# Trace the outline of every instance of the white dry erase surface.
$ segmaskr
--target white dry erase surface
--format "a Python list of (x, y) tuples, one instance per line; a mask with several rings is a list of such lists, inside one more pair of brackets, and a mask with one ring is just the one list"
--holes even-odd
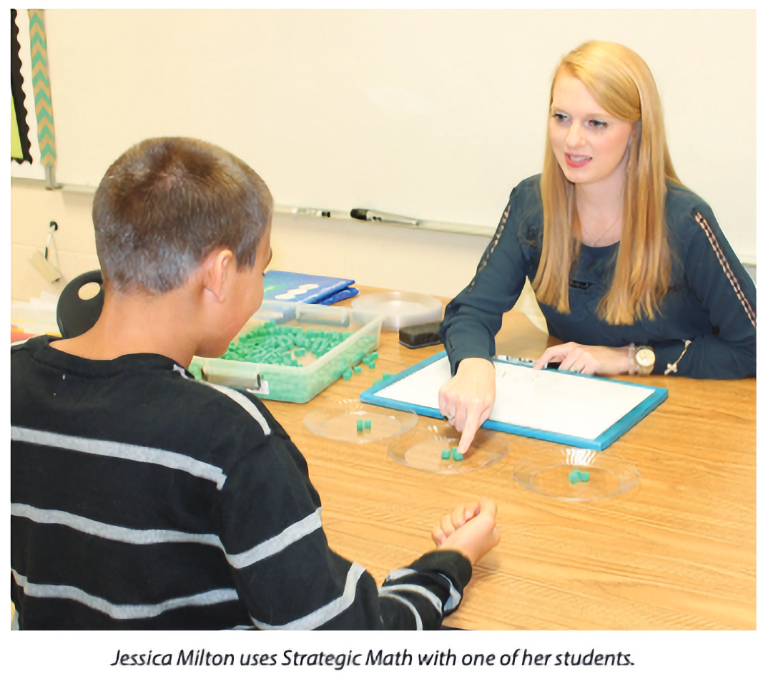
[[(489, 420), (482, 425), (487, 428), (590, 449), (603, 450), (667, 398), (667, 389), (597, 377), (561, 372), (557, 370), (534, 370), (528, 366), (496, 360), (496, 402)], [(441, 386), (450, 379), (450, 364), (444, 351), (397, 375), (376, 384), (360, 396), (361, 401), (395, 409), (412, 410), (421, 415), (440, 419), (438, 392)]]

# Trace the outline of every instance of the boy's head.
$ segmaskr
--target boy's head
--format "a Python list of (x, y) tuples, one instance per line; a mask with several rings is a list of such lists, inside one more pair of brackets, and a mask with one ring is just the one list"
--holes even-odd
[(109, 167), (98, 188), (94, 199), (93, 214), (97, 252), (105, 282), (110, 289), (120, 292), (138, 291), (158, 295), (180, 287), (210, 253), (218, 249), (230, 249), (234, 254), (238, 268), (253, 268), (259, 242), (271, 222), (273, 203), (268, 187), (249, 166), (236, 157), (215, 145), (188, 138), (156, 138), (143, 141), (129, 149)]

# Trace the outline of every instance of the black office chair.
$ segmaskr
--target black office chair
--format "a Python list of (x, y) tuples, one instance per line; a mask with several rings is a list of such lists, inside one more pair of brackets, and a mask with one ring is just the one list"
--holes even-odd
[[(100, 270), (93, 270), (80, 275), (69, 282), (65, 287), (60, 295), (57, 305), (57, 323), (63, 338), (70, 338), (78, 336), (89, 330), (97, 322), (102, 310), (104, 297), (103, 282)], [(80, 289), (88, 283), (98, 283), (100, 287), (98, 292), (95, 296), (88, 299), (82, 299), (79, 294)]]

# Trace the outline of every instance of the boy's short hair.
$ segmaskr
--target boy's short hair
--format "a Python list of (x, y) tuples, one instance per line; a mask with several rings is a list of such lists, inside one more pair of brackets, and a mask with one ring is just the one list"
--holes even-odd
[(235, 255), (238, 267), (252, 268), (259, 242), (272, 216), (273, 200), (266, 183), (245, 163), (220, 147), (198, 140), (185, 138), (156, 138), (146, 140), (130, 148), (108, 168), (95, 194), (93, 212), (97, 253), (105, 282), (117, 291), (144, 291), (154, 295), (164, 293), (181, 286), (209, 253), (220, 248), (230, 249)]

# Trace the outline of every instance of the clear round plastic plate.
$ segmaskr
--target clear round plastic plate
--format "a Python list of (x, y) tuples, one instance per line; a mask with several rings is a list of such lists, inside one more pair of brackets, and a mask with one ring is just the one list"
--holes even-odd
[(438, 422), (425, 428), (416, 428), (391, 440), (387, 450), (391, 458), (404, 465), (428, 472), (444, 474), (461, 474), (490, 466), (504, 457), (508, 450), (507, 442), (501, 434), (481, 428), (477, 432), (473, 442), (461, 460), (455, 460), (451, 451), (451, 458), (442, 458), (443, 452), (457, 446), (461, 436), (450, 424)]
[[(320, 407), (309, 412), (303, 419), (304, 426), (314, 434), (325, 438), (355, 443), (363, 443), (381, 441), (406, 432), (415, 427), (418, 420), (417, 415), (411, 411), (402, 411), (363, 404), (358, 400), (346, 399)], [(362, 423), (363, 429), (358, 430), (358, 422)]]
[(619, 495), (628, 491), (640, 482), (640, 474), (634, 465), (622, 457), (600, 451), (570, 447), (559, 447), (544, 450), (527, 455), (518, 461), (513, 468), (514, 479), (523, 487), (539, 494), (568, 501), (590, 501)]

